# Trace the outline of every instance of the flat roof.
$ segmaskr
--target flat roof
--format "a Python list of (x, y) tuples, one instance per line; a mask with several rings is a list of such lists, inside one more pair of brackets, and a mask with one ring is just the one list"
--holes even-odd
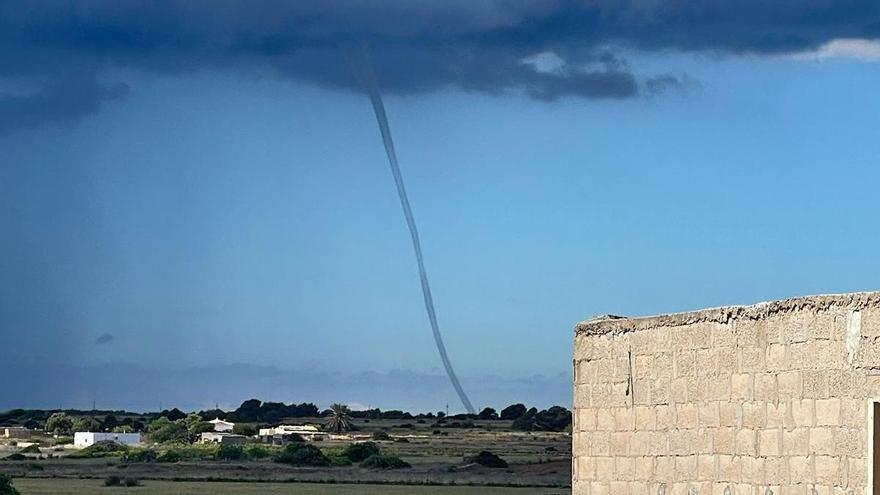
[(780, 314), (789, 313), (806, 310), (821, 311), (837, 308), (856, 310), (872, 307), (880, 307), (880, 291), (837, 294), (814, 295), (739, 306), (727, 306), (677, 313), (638, 317), (626, 317), (611, 315), (604, 315), (580, 322), (575, 325), (575, 334), (599, 335), (611, 333), (615, 334), (661, 327), (674, 327), (706, 322), (713, 323), (728, 323), (738, 319), (760, 320)]

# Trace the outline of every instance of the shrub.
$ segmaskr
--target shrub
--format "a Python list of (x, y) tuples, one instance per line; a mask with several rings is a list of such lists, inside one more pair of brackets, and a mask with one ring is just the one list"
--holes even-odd
[(330, 460), (316, 447), (310, 444), (292, 443), (287, 445), (283, 451), (274, 457), (274, 462), (289, 464), (295, 466), (330, 466)]
[(237, 445), (230, 445), (221, 445), (217, 453), (217, 458), (223, 460), (239, 460), (245, 457), (243, 446)]
[(397, 437), (399, 438), (395, 438), (394, 441), (396, 443), (410, 443), (410, 442), (407, 438), (401, 437)]
[(304, 443), (305, 439), (300, 435), (296, 433), (291, 433), (289, 434), (284, 436), (284, 437), (288, 442), (297, 443)]
[(19, 495), (19, 492), (14, 488), (11, 477), (4, 474), (0, 474), (0, 495)]
[(244, 453), (248, 458), (253, 459), (262, 459), (270, 457), (271, 453), (265, 446), (257, 444), (251, 444), (244, 447)]
[(20, 461), (27, 460), (27, 456), (24, 455), (19, 453), (15, 453), (5, 457), (4, 459), (10, 461)]
[(109, 440), (107, 441), (101, 441), (97, 442), (92, 445), (85, 448), (76, 453), (72, 454), (71, 457), (78, 458), (98, 458), (117, 455), (124, 455), (130, 448), (126, 446)]
[(236, 423), (233, 427), (233, 433), (242, 435), (247, 436), (254, 436), (258, 434), (258, 430), (257, 427), (251, 424)]
[(372, 434), (372, 438), (373, 440), (382, 441), (387, 441), (392, 440), (390, 436), (387, 432), (383, 431), (377, 431)]
[(527, 410), (524, 404), (515, 404), (507, 407), (501, 411), (500, 415), (500, 419), (505, 420), (514, 420), (524, 415)]
[(354, 463), (361, 462), (374, 455), (380, 455), (380, 450), (378, 445), (372, 442), (364, 442), (362, 443), (355, 443), (350, 445), (343, 451), (343, 455), (345, 456)]
[(32, 444), (28, 446), (23, 448), (22, 448), (19, 452), (23, 454), (39, 454), (42, 452), (41, 451), (38, 444)]
[(54, 444), (57, 445), (63, 445), (72, 444), (74, 440), (73, 437), (67, 436), (59, 436), (54, 439)]
[(508, 468), (508, 463), (497, 455), (488, 451), (483, 451), (474, 456), (469, 456), (464, 458), (464, 462), (470, 464), (475, 463), (485, 467), (494, 468)]
[(339, 453), (332, 454), (327, 454), (327, 456), (330, 461), (331, 466), (340, 467), (349, 466), (353, 465), (352, 464), (351, 460), (347, 457)]
[(144, 463), (151, 462), (155, 462), (158, 458), (157, 452), (151, 449), (136, 449), (128, 452), (122, 457), (125, 462), (135, 463), (140, 462)]
[(360, 465), (361, 467), (371, 469), (402, 469), (411, 467), (409, 464), (398, 457), (391, 455), (373, 455), (364, 460)]
[(123, 481), (124, 486), (129, 487), (134, 487), (141, 486), (141, 481), (137, 478), (125, 478), (124, 483)]
[(122, 478), (118, 476), (114, 475), (112, 475), (105, 478), (104, 482), (104, 486), (118, 486), (122, 485)]
[(158, 456), (157, 461), (161, 463), (175, 463), (179, 462), (182, 458), (181, 454), (175, 450), (169, 450)]

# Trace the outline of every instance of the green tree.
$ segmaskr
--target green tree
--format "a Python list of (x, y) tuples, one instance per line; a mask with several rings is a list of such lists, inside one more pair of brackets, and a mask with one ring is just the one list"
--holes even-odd
[(378, 445), (373, 442), (364, 442), (360, 443), (355, 443), (350, 445), (341, 453), (351, 461), (356, 463), (361, 462), (372, 456), (381, 454)]
[(490, 407), (486, 407), (479, 413), (478, 418), (481, 420), (493, 420), (498, 419), (498, 415), (495, 409)]
[(252, 436), (257, 435), (258, 431), (257, 427), (251, 424), (237, 423), (233, 426), (233, 433), (246, 436)]
[(83, 417), (78, 417), (73, 420), (72, 427), (73, 432), (96, 432), (101, 430), (101, 423), (94, 418), (89, 416)]
[(177, 422), (169, 420), (166, 416), (161, 416), (150, 423), (148, 430), (149, 435), (153, 442), (158, 443), (189, 443), (189, 432), (183, 422)]
[(527, 411), (526, 406), (520, 403), (511, 405), (503, 409), (500, 414), (500, 419), (505, 420), (514, 420), (524, 415)]
[(65, 413), (61, 412), (54, 413), (47, 419), (45, 428), (47, 432), (53, 433), (57, 435), (70, 435), (73, 427), (73, 419)]
[(325, 430), (337, 433), (348, 431), (352, 429), (352, 426), (349, 414), (351, 410), (345, 405), (339, 403), (330, 405), (330, 415), (325, 425)]
[(0, 474), (0, 495), (20, 495), (18, 491), (13, 487), (12, 480), (10, 476), (4, 474)]
[(200, 415), (196, 414), (190, 414), (185, 418), (177, 422), (180, 423), (186, 428), (191, 442), (196, 440), (202, 432), (213, 431), (214, 427), (210, 422), (204, 421)]

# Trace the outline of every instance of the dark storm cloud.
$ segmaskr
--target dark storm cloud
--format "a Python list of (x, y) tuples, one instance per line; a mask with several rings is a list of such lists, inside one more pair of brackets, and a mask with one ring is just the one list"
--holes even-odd
[[(0, 77), (31, 78), (39, 88), (26, 95), (0, 96), (0, 130), (46, 122), (68, 121), (97, 110), (101, 102), (124, 94), (124, 87), (103, 84), (95, 80), (90, 86), (62, 90), (64, 78), (86, 80), (115, 66), (164, 73), (204, 70), (248, 72), (264, 71), (330, 88), (356, 91), (358, 86), (339, 47), (368, 45), (384, 93), (415, 93), (451, 88), (494, 94), (521, 93), (544, 102), (564, 97), (597, 98), (627, 98), (681, 86), (682, 78), (668, 74), (639, 74), (609, 53), (609, 47), (646, 51), (668, 50), (766, 54), (812, 49), (834, 38), (875, 38), (880, 36), (880, 3), (873, 0), (745, 0), (741, 1), (581, 0), (452, 0), (415, 2), (407, 0), (344, 0), (329, 2), (166, 0), (158, 2), (102, 0), (28, 2), (13, 0), (0, 3)], [(523, 60), (543, 52), (554, 52), (564, 63), (551, 71), (542, 71)]]

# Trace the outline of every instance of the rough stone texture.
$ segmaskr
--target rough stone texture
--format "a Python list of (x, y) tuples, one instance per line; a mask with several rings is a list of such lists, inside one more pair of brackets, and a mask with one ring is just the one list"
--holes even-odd
[(573, 494), (758, 495), (866, 494), (871, 464), (869, 457), (869, 414), (872, 401), (880, 398), (880, 292), (808, 297), (773, 302), (643, 318), (603, 317), (579, 323), (575, 329), (574, 374)]

